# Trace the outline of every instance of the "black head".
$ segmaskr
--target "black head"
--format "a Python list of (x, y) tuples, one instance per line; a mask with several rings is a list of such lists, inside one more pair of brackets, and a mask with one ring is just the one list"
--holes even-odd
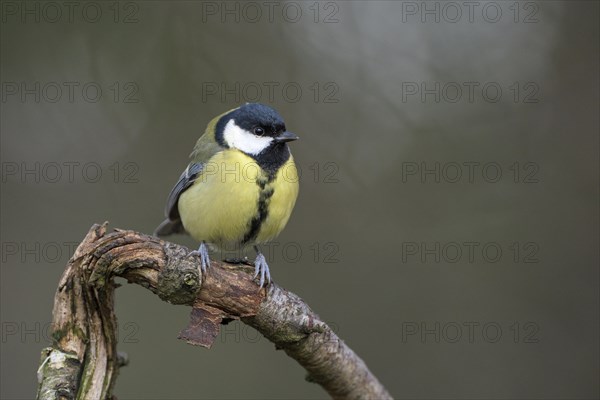
[(256, 103), (248, 103), (222, 116), (217, 123), (215, 135), (216, 141), (223, 147), (237, 149), (256, 159), (260, 163), (271, 163), (276, 160), (285, 162), (289, 157), (289, 150), (286, 143), (298, 139), (296, 135), (287, 131), (282, 117), (271, 107)]
[(230, 112), (226, 117), (228, 119), (234, 119), (239, 127), (258, 136), (269, 136), (274, 137), (279, 133), (285, 131), (285, 124), (282, 118), (277, 111), (270, 107), (259, 103), (248, 103)]

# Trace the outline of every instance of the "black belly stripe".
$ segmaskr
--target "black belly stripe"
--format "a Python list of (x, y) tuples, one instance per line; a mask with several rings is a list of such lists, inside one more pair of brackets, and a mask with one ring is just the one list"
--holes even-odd
[(268, 215), (268, 203), (274, 192), (273, 188), (266, 185), (274, 179), (274, 175), (270, 174), (268, 175), (270, 176), (258, 178), (256, 182), (260, 189), (257, 211), (257, 213), (249, 223), (249, 228), (242, 241), (243, 245), (253, 240), (257, 237), (261, 227)]

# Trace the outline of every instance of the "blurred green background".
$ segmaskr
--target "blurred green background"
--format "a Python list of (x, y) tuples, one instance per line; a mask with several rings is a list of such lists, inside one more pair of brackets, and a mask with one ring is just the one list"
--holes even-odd
[[(56, 285), (74, 246), (94, 223), (110, 220), (110, 226), (150, 233), (161, 220), (166, 196), (185, 165), (193, 144), (213, 116), (248, 100), (274, 106), (301, 140), (291, 146), (302, 172), (301, 193), (287, 229), (267, 252), (275, 282), (304, 298), (365, 361), (396, 398), (427, 399), (458, 398), (597, 398), (599, 394), (599, 250), (599, 139), (599, 2), (476, 2), (300, 2), (263, 3), (179, 1), (109, 2), (73, 2), (1, 1), (1, 144), (2, 178), (1, 205), (1, 398), (26, 400), (35, 396), (40, 349), (50, 344), (48, 330)], [(302, 368), (240, 322), (227, 325), (211, 350), (192, 347), (175, 338), (187, 322), (189, 308), (168, 305), (141, 287), (126, 285), (116, 292), (120, 347), (132, 360), (118, 377), (115, 394), (121, 399), (272, 398), (326, 398), (326, 392), (305, 380)], [(192, 239), (174, 236), (173, 241), (196, 248)]]

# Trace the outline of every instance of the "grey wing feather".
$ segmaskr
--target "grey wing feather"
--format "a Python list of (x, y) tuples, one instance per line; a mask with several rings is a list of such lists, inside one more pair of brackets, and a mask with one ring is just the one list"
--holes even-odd
[(204, 165), (199, 163), (191, 163), (182, 173), (178, 181), (169, 194), (165, 210), (165, 216), (172, 220), (179, 219), (179, 213), (177, 205), (180, 196), (186, 189), (192, 185), (202, 170)]
[(194, 183), (204, 167), (204, 164), (193, 162), (184, 170), (176, 184), (171, 191), (168, 197), (165, 209), (165, 216), (168, 218), (162, 222), (157, 228), (154, 233), (157, 236), (166, 236), (171, 234), (185, 232), (181, 222), (178, 207), (178, 201), (181, 194)]

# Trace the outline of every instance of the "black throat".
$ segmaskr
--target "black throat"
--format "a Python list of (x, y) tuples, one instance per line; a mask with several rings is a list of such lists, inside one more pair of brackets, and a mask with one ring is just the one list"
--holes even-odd
[(283, 166), (289, 159), (291, 154), (289, 148), (286, 143), (274, 143), (257, 155), (247, 154), (247, 155), (253, 158), (263, 170), (267, 172), (272, 179), (282, 165)]

